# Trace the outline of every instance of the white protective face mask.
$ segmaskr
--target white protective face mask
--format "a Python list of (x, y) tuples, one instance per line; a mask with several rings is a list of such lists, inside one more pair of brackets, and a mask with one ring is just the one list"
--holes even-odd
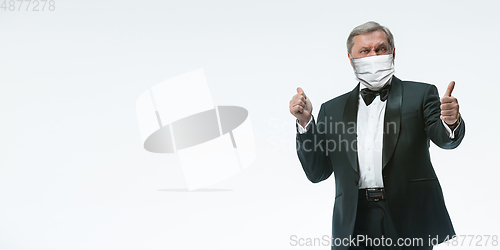
[(353, 68), (354, 68), (355, 79), (368, 88), (373, 90), (377, 90), (385, 86), (385, 85), (394, 74), (394, 67), (393, 54), (389, 54), (387, 55), (381, 55), (358, 58), (359, 59), (352, 59)]

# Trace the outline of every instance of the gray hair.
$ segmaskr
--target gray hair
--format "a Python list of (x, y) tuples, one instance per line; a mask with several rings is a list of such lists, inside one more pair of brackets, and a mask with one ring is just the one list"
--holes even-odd
[(350, 54), (352, 53), (352, 49), (354, 45), (354, 37), (358, 35), (367, 34), (375, 31), (380, 30), (384, 31), (387, 37), (388, 43), (389, 43), (390, 51), (392, 51), (394, 47), (394, 38), (392, 34), (388, 28), (383, 26), (376, 22), (372, 21), (369, 21), (365, 23), (358, 26), (353, 29), (349, 35), (346, 43), (348, 52)]

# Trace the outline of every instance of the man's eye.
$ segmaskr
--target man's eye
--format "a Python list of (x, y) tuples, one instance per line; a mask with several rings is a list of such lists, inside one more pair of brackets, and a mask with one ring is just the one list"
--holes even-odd
[(361, 53), (366, 53), (368, 51), (366, 50), (362, 50)]

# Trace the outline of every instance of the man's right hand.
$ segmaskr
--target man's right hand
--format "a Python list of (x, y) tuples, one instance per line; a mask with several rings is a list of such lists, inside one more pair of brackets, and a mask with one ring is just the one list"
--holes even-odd
[(311, 118), (312, 110), (312, 105), (311, 101), (307, 97), (304, 92), (299, 86), (297, 89), (297, 94), (294, 95), (291, 100), (289, 105), (290, 111), (291, 114), (295, 116), (298, 120), (300, 125), (303, 127), (305, 127)]

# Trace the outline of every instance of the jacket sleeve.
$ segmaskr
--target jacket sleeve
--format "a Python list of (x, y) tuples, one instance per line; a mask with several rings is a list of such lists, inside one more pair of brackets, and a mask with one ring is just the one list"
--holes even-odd
[(453, 140), (449, 136), (449, 135), (440, 118), (441, 111), (440, 107), (441, 103), (440, 98), (438, 94), (437, 88), (433, 85), (429, 85), (426, 90), (424, 97), (423, 104), (423, 112), (427, 137), (435, 143), (439, 147), (445, 149), (452, 149), (458, 147), (464, 137), (465, 133), (465, 122), (460, 115), (460, 124), (456, 130)]
[(326, 117), (324, 114), (324, 107), (322, 104), (318, 116), (318, 123), (315, 122), (314, 117), (311, 123), (311, 127), (303, 134), (296, 133), (296, 150), (303, 169), (307, 177), (311, 182), (316, 183), (325, 180), (332, 174), (333, 170), (329, 158), (326, 154), (326, 130), (324, 126), (326, 126)]

